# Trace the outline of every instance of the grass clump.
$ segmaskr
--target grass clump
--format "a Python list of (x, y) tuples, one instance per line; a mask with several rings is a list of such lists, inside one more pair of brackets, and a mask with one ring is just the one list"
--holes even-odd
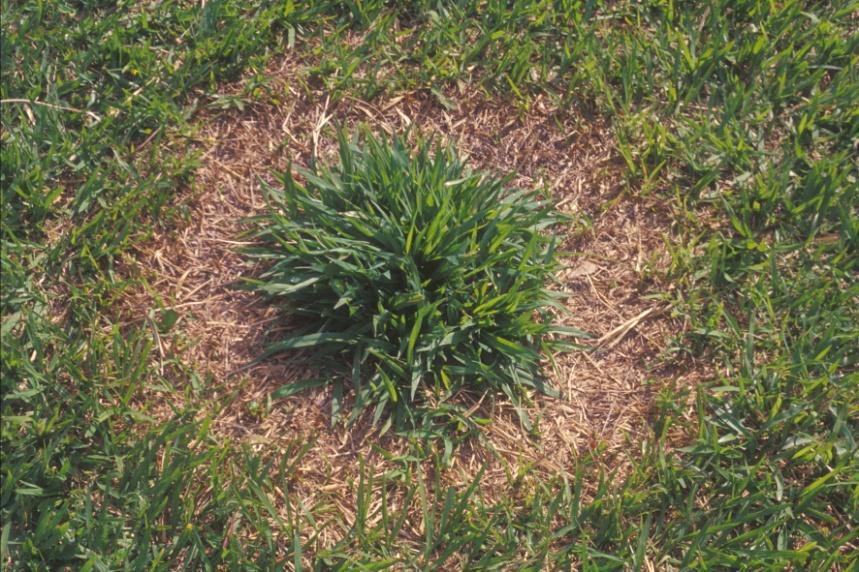
[(257, 237), (265, 244), (252, 253), (272, 263), (253, 287), (279, 301), (294, 315), (306, 318), (302, 328), (270, 346), (268, 354), (311, 347), (323, 363), (343, 363), (346, 375), (335, 376), (334, 414), (339, 410), (343, 378), (350, 378), (355, 394), (352, 418), (371, 405), (377, 422), (391, 406), (387, 422), (414, 424), (429, 413), (438, 417), (437, 405), (462, 389), (477, 392), (501, 390), (518, 406), (524, 390), (550, 391), (540, 372), (541, 351), (558, 349), (553, 334), (563, 330), (553, 325), (549, 310), (557, 297), (544, 286), (556, 269), (555, 242), (545, 231), (561, 219), (535, 192), (508, 188), (508, 181), (469, 171), (450, 149), (435, 148), (425, 140), (412, 155), (400, 138), (390, 142), (367, 135), (361, 147), (341, 135), (339, 165), (302, 171), (303, 185), (286, 172), (280, 189), (268, 188), (272, 211), (258, 219)]

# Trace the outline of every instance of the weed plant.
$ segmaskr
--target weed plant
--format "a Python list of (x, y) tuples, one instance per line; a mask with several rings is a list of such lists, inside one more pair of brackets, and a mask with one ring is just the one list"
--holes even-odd
[[(551, 392), (541, 372), (541, 353), (558, 349), (557, 334), (578, 332), (554, 326), (549, 308), (562, 308), (546, 285), (556, 269), (555, 242), (547, 231), (562, 219), (536, 192), (508, 188), (509, 181), (469, 170), (451, 149), (434, 148), (430, 141), (422, 141), (413, 155), (399, 137), (390, 142), (369, 135), (350, 144), (341, 132), (338, 165), (299, 171), (305, 183), (300, 183), (288, 172), (281, 177), (282, 188), (267, 188), (272, 211), (256, 219), (256, 237), (265, 245), (250, 252), (271, 265), (252, 286), (283, 304), (291, 314), (304, 318), (302, 329), (270, 345), (268, 354), (311, 347), (313, 360), (320, 363), (343, 362), (355, 393), (352, 419), (366, 407), (373, 407), (375, 421), (390, 407), (396, 427), (422, 420), (433, 402), (445, 401), (461, 390), (503, 392), (517, 405), (528, 390)], [(336, 387), (335, 414), (340, 408), (342, 375), (331, 378)]]

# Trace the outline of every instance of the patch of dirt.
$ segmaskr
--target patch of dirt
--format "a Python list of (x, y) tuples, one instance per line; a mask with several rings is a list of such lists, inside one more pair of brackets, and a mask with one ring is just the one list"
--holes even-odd
[[(333, 503), (346, 520), (356, 512), (354, 488), (361, 459), (378, 471), (394, 466), (372, 447), (379, 442), (368, 422), (350, 428), (330, 427), (330, 390), (312, 390), (277, 402), (265, 413), (267, 400), (274, 390), (309, 374), (276, 359), (250, 367), (245, 366), (262, 353), (265, 338), (278, 324), (279, 314), (253, 294), (232, 287), (249, 269), (237, 250), (242, 246), (243, 219), (264, 210), (259, 184), (292, 163), (306, 165), (314, 154), (329, 158), (336, 153), (333, 125), (352, 127), (361, 122), (392, 134), (413, 126), (454, 143), (475, 167), (500, 174), (515, 173), (517, 186), (548, 188), (559, 209), (574, 217), (564, 245), (569, 252), (557, 288), (570, 293), (564, 323), (593, 333), (599, 350), (557, 356), (553, 376), (564, 398), (535, 397), (531, 410), (541, 438), (531, 439), (504, 402), (485, 399), (483, 416), (494, 419), (485, 431), (490, 446), (475, 442), (459, 449), (443, 479), (452, 483), (467, 483), (486, 465), (481, 487), (484, 498), (499, 498), (509, 493), (512, 481), (527, 466), (534, 477), (569, 473), (576, 458), (594, 453), (607, 468), (621, 470), (646, 436), (656, 393), (667, 387), (691, 386), (702, 374), (703, 366), (674, 371), (659, 360), (670, 338), (685, 329), (664, 305), (645, 296), (668, 262), (665, 245), (672, 237), (668, 213), (657, 202), (623, 195), (622, 163), (612, 149), (612, 137), (606, 125), (553, 106), (538, 96), (527, 111), (479, 92), (445, 94), (456, 108), (446, 108), (435, 96), (422, 92), (403, 93), (391, 98), (366, 102), (347, 97), (335, 102), (326, 93), (306, 87), (300, 62), (287, 59), (269, 67), (272, 93), (266, 100), (248, 103), (243, 111), (205, 111), (198, 119), (201, 163), (193, 189), (182, 199), (188, 208), (187, 224), (160, 235), (140, 248), (135, 265), (149, 284), (124, 300), (123, 315), (134, 318), (160, 305), (181, 315), (164, 352), (178, 352), (182, 360), (207, 377), (215, 401), (225, 404), (213, 426), (214, 433), (259, 449), (286, 449), (298, 439), (314, 443), (299, 462), (294, 487), (306, 507)], [(381, 445), (393, 454), (407, 450), (407, 444), (386, 436)], [(337, 540), (334, 529), (318, 538), (323, 547)], [(226, 91), (240, 94), (240, 84)]]

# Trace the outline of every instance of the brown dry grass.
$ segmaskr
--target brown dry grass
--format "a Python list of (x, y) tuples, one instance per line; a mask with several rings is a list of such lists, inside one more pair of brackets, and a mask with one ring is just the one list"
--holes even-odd
[[(481, 486), (485, 498), (507, 495), (521, 467), (530, 467), (530, 478), (567, 472), (577, 457), (595, 451), (606, 467), (621, 470), (647, 433), (656, 393), (667, 385), (693, 384), (701, 367), (691, 367), (682, 376), (659, 361), (668, 339), (684, 328), (662, 306), (643, 296), (667, 261), (663, 242), (671, 239), (669, 216), (656, 203), (625, 195), (621, 168), (606, 125), (551, 106), (538, 97), (527, 111), (480, 93), (447, 93), (458, 108), (447, 109), (426, 93), (406, 93), (369, 103), (347, 97), (337, 101), (303, 84), (301, 64), (287, 59), (269, 67), (274, 92), (282, 102), (256, 101), (242, 111), (206, 111), (199, 116), (197, 143), (202, 155), (196, 182), (183, 198), (189, 212), (186, 224), (157, 235), (140, 249), (133, 265), (149, 285), (128, 295), (121, 310), (126, 319), (137, 319), (159, 305), (176, 310), (182, 317), (168, 338), (158, 340), (161, 354), (175, 354), (209, 379), (213, 403), (221, 404), (213, 430), (225, 439), (247, 443), (257, 449), (284, 450), (298, 440), (314, 443), (299, 463), (292, 493), (300, 495), (305, 506), (334, 506), (347, 521), (355, 511), (354, 488), (361, 458), (378, 471), (391, 466), (372, 446), (379, 442), (369, 425), (330, 428), (330, 392), (324, 388), (276, 402), (266, 414), (254, 414), (255, 403), (264, 409), (272, 391), (307, 374), (275, 359), (249, 368), (243, 367), (261, 353), (265, 339), (278, 325), (278, 313), (252, 294), (230, 286), (249, 271), (237, 249), (242, 246), (243, 219), (264, 209), (258, 183), (291, 162), (305, 165), (315, 153), (325, 157), (335, 153), (332, 124), (350, 127), (361, 121), (392, 134), (412, 125), (454, 143), (475, 167), (499, 173), (516, 173), (518, 186), (549, 188), (559, 208), (577, 217), (564, 244), (571, 253), (557, 287), (570, 292), (568, 324), (594, 333), (601, 349), (558, 356), (554, 379), (566, 396), (562, 399), (536, 397), (530, 410), (542, 437), (530, 439), (505, 404), (486, 400), (484, 415), (494, 420), (485, 432), (489, 445), (475, 442), (461, 448), (441, 479), (451, 483), (468, 483), (483, 465), (488, 465)], [(389, 451), (406, 451), (407, 444), (386, 436), (381, 444)], [(324, 546), (337, 539), (334, 529), (319, 541)], [(404, 539), (421, 531), (404, 531)], [(166, 415), (174, 403), (161, 406)], [(227, 90), (239, 94), (240, 84)]]

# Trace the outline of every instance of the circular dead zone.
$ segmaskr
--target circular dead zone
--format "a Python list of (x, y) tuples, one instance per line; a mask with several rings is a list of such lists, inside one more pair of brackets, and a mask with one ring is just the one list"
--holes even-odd
[[(441, 474), (427, 460), (427, 473), (446, 483), (467, 486), (482, 469), (481, 494), (488, 499), (510, 494), (512, 484), (553, 475), (568, 476), (577, 458), (593, 454), (604, 467), (620, 471), (649, 433), (648, 422), (656, 394), (666, 388), (688, 385), (703, 375), (695, 367), (673, 368), (661, 358), (669, 340), (685, 328), (663, 305), (644, 295), (662, 287), (659, 276), (669, 261), (664, 245), (671, 237), (669, 216), (655, 201), (623, 193), (622, 162), (614, 151), (606, 123), (555, 108), (544, 98), (536, 97), (527, 110), (479, 92), (449, 91), (442, 100), (426, 92), (402, 93), (368, 102), (347, 96), (336, 99), (305, 86), (301, 64), (287, 59), (269, 66), (270, 92), (279, 95), (245, 102), (242, 110), (208, 110), (200, 114), (195, 140), (201, 156), (195, 182), (179, 200), (187, 211), (185, 221), (141, 246), (132, 264), (146, 284), (124, 298), (122, 316), (132, 320), (173, 310), (179, 317), (174, 327), (157, 341), (160, 356), (173, 355), (191, 368), (206, 387), (208, 410), (214, 413), (213, 433), (275, 457), (289, 450), (297, 476), (290, 485), (306, 507), (328, 506), (347, 519), (356, 512), (355, 484), (362, 471), (384, 472), (396, 466), (412, 445), (392, 435), (380, 439), (368, 415), (351, 426), (331, 425), (331, 388), (316, 388), (273, 402), (270, 397), (278, 388), (313, 375), (277, 357), (249, 366), (284, 325), (278, 311), (255, 294), (233, 287), (240, 277), (253, 272), (240, 252), (247, 218), (266, 209), (259, 183), (292, 164), (307, 165), (314, 156), (327, 160), (337, 156), (335, 125), (349, 129), (362, 122), (376, 132), (403, 133), (409, 126), (453, 144), (474, 168), (500, 174), (515, 173), (513, 185), (523, 188), (549, 188), (557, 209), (573, 217), (561, 247), (567, 254), (553, 288), (569, 293), (564, 302), (571, 313), (558, 315), (558, 322), (593, 333), (593, 350), (559, 354), (545, 369), (563, 397), (534, 396), (528, 410), (539, 437), (529, 436), (505, 399), (481, 399), (472, 406), (491, 421), (481, 436), (458, 447)], [(189, 384), (187, 368), (172, 374), (176, 385)], [(159, 406), (166, 417), (178, 406), (178, 396)], [(242, 97), (242, 82), (224, 89), (225, 96)], [(338, 539), (334, 529), (317, 537), (324, 546)], [(401, 533), (408, 539), (409, 523)]]

